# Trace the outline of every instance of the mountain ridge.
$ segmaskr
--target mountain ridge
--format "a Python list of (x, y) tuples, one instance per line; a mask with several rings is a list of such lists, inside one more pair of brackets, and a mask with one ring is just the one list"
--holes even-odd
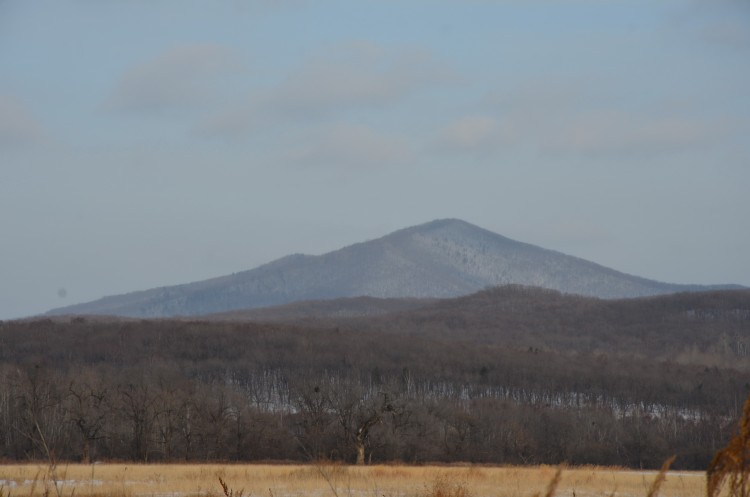
[(357, 243), (320, 255), (292, 254), (245, 271), (185, 284), (161, 287), (102, 298), (94, 301), (50, 310), (47, 315), (74, 314), (108, 314), (132, 317), (157, 317), (192, 316), (243, 309), (259, 308), (299, 301), (366, 296), (381, 298), (447, 298), (469, 294), (490, 286), (517, 284), (547, 288), (567, 293), (606, 298), (628, 298), (688, 291), (700, 291), (742, 287), (734, 285), (682, 285), (665, 283), (623, 273), (583, 259), (508, 238), (458, 219), (439, 219), (420, 225), (404, 228), (375, 239)]

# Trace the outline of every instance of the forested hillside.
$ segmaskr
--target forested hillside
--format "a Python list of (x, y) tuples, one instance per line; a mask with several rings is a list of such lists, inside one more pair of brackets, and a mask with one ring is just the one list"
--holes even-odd
[(750, 335), (750, 291), (731, 291), (612, 301), (565, 296), (555, 292), (519, 287), (486, 290), (469, 297), (434, 302), (368, 318), (295, 317), (273, 323), (195, 320), (131, 320), (79, 317), (4, 322), (0, 326), (0, 456), (9, 459), (121, 459), (141, 461), (196, 460), (307, 460), (321, 457), (351, 461), (460, 461), (504, 463), (616, 464), (637, 467), (657, 467), (672, 453), (679, 455), (675, 467), (704, 469), (713, 453), (725, 443), (750, 388), (747, 345)]

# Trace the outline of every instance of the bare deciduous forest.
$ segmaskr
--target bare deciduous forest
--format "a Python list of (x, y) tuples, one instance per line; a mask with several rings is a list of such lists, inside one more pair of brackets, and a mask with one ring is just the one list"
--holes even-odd
[(728, 291), (612, 301), (570, 296), (550, 291), (520, 287), (501, 287), (458, 299), (428, 302), (422, 307), (369, 317), (284, 319), (284, 315), (266, 323), (235, 320), (131, 320), (81, 316), (2, 322), (0, 329), (0, 455), (7, 460), (253, 461), (330, 459), (351, 462), (464, 462), (514, 464), (561, 463), (657, 468), (672, 454), (678, 454), (673, 468), (704, 469), (716, 451), (727, 444), (750, 388), (750, 291)]

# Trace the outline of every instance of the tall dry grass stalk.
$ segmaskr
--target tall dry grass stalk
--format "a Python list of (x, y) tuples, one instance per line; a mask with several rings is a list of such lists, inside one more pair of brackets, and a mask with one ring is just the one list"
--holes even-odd
[(219, 482), (221, 486), (225, 497), (243, 497), (244, 490), (236, 491), (229, 487), (227, 483), (220, 477), (218, 477)]
[(546, 490), (545, 497), (553, 497), (559, 484), (562, 478), (563, 466), (561, 465), (557, 470), (554, 476), (550, 481)]
[(736, 434), (725, 448), (716, 453), (707, 470), (707, 497), (718, 497), (725, 482), (729, 479), (729, 497), (750, 497), (750, 396), (744, 403), (743, 412)]
[(665, 461), (648, 491), (647, 497), (656, 497), (658, 494), (660, 488), (665, 481), (667, 473), (671, 465), (677, 457), (673, 455), (672, 457)]

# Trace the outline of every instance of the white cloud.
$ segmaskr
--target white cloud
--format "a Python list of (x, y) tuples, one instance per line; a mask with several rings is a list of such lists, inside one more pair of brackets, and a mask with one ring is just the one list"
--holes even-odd
[(579, 113), (562, 120), (560, 127), (549, 131), (550, 135), (544, 146), (549, 151), (554, 153), (565, 152), (588, 155), (612, 154), (623, 155), (651, 155), (663, 153), (677, 152), (697, 145), (706, 144), (722, 131), (722, 126), (712, 126), (708, 123), (698, 119), (690, 118), (641, 114), (616, 111), (600, 111)]
[(436, 148), (451, 152), (471, 152), (486, 153), (494, 151), (514, 141), (514, 133), (510, 126), (491, 116), (479, 115), (471, 115), (460, 118), (446, 127), (440, 132), (436, 142)]
[[(627, 103), (607, 94), (606, 89), (593, 86), (579, 86), (550, 76), (551, 83), (532, 82), (517, 90), (497, 93), (482, 99), (483, 106), (500, 117), (495, 121), (501, 123), (507, 146), (521, 146), (526, 149), (553, 155), (566, 154), (594, 156), (650, 156), (680, 152), (713, 145), (730, 132), (731, 128), (722, 118), (705, 118), (696, 113), (690, 104), (676, 108), (668, 102), (656, 103), (650, 108), (626, 109)], [(466, 136), (478, 136), (489, 134), (489, 121), (471, 134), (465, 131)], [(458, 131), (472, 126), (448, 128), (457, 136), (463, 136)]]
[(450, 70), (436, 62), (429, 53), (408, 47), (388, 48), (365, 42), (351, 42), (332, 47), (311, 57), (281, 80), (277, 85), (252, 94), (245, 102), (211, 116), (198, 126), (197, 133), (211, 136), (237, 136), (252, 130), (257, 126), (290, 119), (317, 119), (351, 111), (380, 109), (400, 102), (418, 92), (434, 86), (449, 83), (456, 79)]
[(215, 113), (205, 118), (194, 127), (193, 133), (200, 137), (236, 139), (240, 138), (252, 131), (260, 124), (262, 120), (259, 112), (252, 103), (241, 103), (230, 109)]
[(41, 125), (26, 106), (18, 99), (8, 95), (4, 95), (0, 94), (0, 146), (8, 146), (13, 147), (37, 143), (44, 140), (45, 133)]
[(206, 103), (212, 98), (217, 77), (238, 66), (230, 49), (217, 45), (205, 44), (203, 45), (182, 45), (170, 49), (151, 60), (132, 67), (124, 73), (113, 92), (104, 104), (105, 109), (120, 111), (144, 111), (149, 112), (182, 109)]
[(264, 106), (277, 111), (304, 115), (315, 114), (355, 107), (368, 107), (391, 104), (412, 93), (427, 86), (443, 82), (450, 77), (448, 71), (438, 66), (427, 53), (406, 48), (387, 50), (379, 46), (367, 43), (352, 43), (335, 48), (330, 55), (314, 57), (290, 76), (267, 96)]
[(357, 125), (338, 125), (321, 129), (314, 133), (314, 137), (309, 142), (290, 152), (287, 157), (293, 163), (301, 165), (317, 165), (353, 168), (385, 166), (404, 161), (409, 155), (409, 150), (407, 144), (399, 138), (379, 133), (370, 127)]

